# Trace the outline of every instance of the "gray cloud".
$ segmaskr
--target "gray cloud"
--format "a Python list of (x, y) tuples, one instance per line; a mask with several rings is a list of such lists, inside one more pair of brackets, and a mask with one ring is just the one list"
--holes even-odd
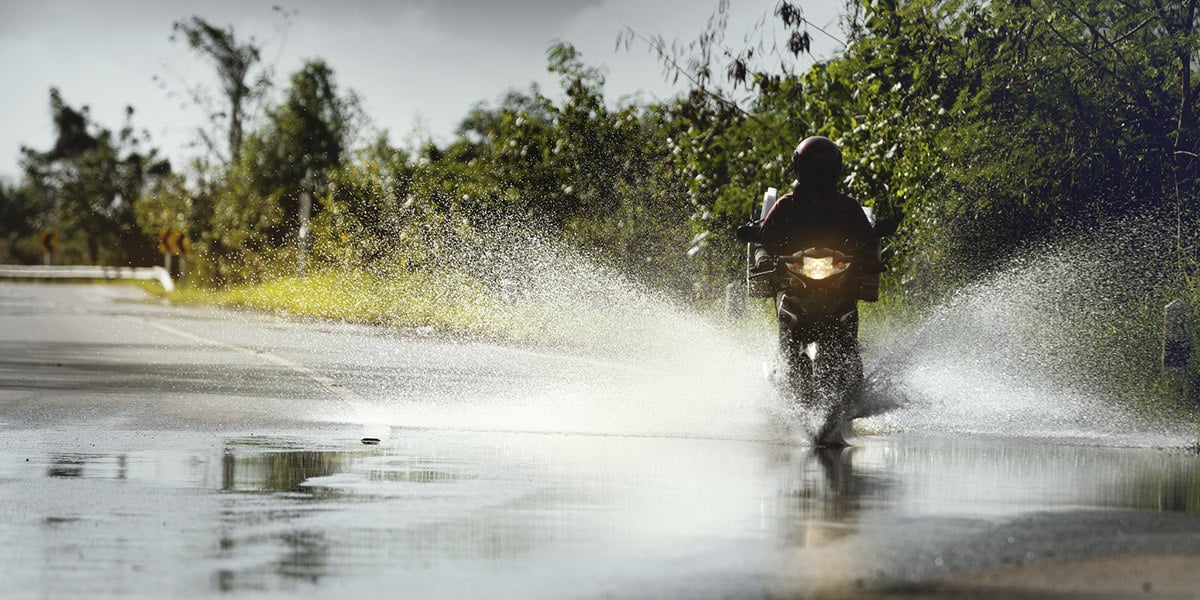
[(301, 20), (316, 19), (334, 26), (369, 27), (391, 27), (401, 30), (417, 23), (436, 31), (447, 37), (495, 42), (518, 39), (528, 42), (530, 37), (545, 40), (560, 36), (563, 29), (573, 18), (586, 10), (602, 6), (606, 0), (511, 0), (491, 2), (475, 0), (435, 0), (361, 1), (344, 3), (329, 3), (316, 0), (293, 0), (280, 5), (299, 10)]
[(470, 0), (414, 0), (413, 4), (427, 11), (440, 24), (452, 27), (456, 25), (493, 30), (505, 30), (508, 35), (521, 36), (527, 29), (538, 29), (542, 30), (559, 28), (585, 9), (602, 6), (603, 0), (512, 0), (505, 2), (481, 2)]
[(244, 24), (250, 21), (268, 21), (274, 18), (274, 6), (298, 11), (300, 20), (316, 19), (334, 26), (397, 26), (414, 19), (428, 21), (430, 25), (456, 36), (483, 36), (490, 39), (537, 34), (552, 34), (581, 12), (604, 4), (604, 0), (510, 0), (490, 2), (474, 0), (352, 0), (337, 2), (318, 0), (272, 0), (249, 2), (234, 0), (212, 0), (202, 3), (180, 0), (147, 1), (143, 0), (125, 0), (101, 3), (82, 1), (0, 2), (0, 34), (7, 36), (29, 35), (48, 27), (131, 30), (147, 25), (198, 15), (220, 25), (227, 23)]

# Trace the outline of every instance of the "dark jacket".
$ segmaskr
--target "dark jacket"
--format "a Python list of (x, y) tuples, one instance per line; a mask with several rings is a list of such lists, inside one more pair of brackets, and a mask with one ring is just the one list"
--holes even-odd
[[(868, 220), (857, 200), (843, 193), (834, 191), (815, 198), (792, 190), (777, 201), (761, 224), (763, 244), (755, 249), (755, 263), (767, 256), (785, 256), (816, 246), (823, 246), (852, 251), (856, 248), (871, 248), (877, 241)], [(846, 244), (846, 240), (852, 240), (852, 246)]]
[[(839, 249), (865, 248), (876, 240), (871, 225), (858, 202), (853, 198), (840, 192), (832, 191), (817, 197), (794, 191), (780, 197), (762, 223), (762, 233), (765, 252), (776, 256), (787, 255), (815, 246), (823, 246)], [(846, 240), (854, 240), (853, 247), (847, 248)]]

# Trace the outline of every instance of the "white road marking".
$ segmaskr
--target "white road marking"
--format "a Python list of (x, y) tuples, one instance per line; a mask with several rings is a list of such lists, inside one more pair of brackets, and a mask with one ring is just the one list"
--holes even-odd
[(310, 368), (274, 354), (268, 352), (255, 350), (209, 338), (202, 337), (174, 327), (153, 321), (147, 321), (148, 324), (158, 329), (176, 336), (206, 345), (234, 351), (267, 361), (304, 376), (318, 383), (339, 399), (357, 409), (365, 407), (367, 403), (364, 399), (331, 378), (321, 374)]

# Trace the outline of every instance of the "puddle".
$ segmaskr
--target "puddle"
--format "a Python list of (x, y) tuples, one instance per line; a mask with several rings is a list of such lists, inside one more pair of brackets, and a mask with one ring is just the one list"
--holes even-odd
[(542, 597), (657, 594), (694, 595), (776, 593), (847, 584), (867, 571), (870, 586), (929, 579), (1004, 561), (1024, 561), (1026, 552), (1063, 557), (1120, 552), (1130, 548), (1177, 551), (1200, 530), (1200, 458), (1189, 452), (1033, 443), (958, 437), (867, 437), (843, 451), (723, 440), (392, 430), (378, 446), (361, 446), (356, 430), (319, 438), (311, 432), (279, 437), (119, 432), (97, 443), (94, 436), (14, 430), (17, 444), (0, 446), (0, 515), (0, 561), (7, 565), (0, 584), (50, 593), (160, 593), (171, 595), (213, 592), (367, 594), (386, 588), (420, 596), (467, 597), (482, 589), (499, 596)]

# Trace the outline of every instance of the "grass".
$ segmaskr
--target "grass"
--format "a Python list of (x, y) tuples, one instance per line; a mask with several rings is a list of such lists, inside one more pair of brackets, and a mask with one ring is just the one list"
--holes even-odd
[(546, 307), (525, 301), (501, 300), (483, 284), (462, 274), (401, 271), (384, 277), (361, 271), (323, 271), (304, 278), (286, 277), (255, 284), (216, 288), (182, 287), (171, 293), (151, 290), (157, 295), (178, 304), (211, 305), (251, 309), (297, 317), (327, 319), (401, 329), (419, 329), (444, 333), (535, 344), (563, 344), (580, 336), (545, 318)]
[(248, 308), (303, 317), (329, 319), (399, 328), (423, 328), (441, 331), (482, 335), (504, 334), (503, 330), (498, 331), (489, 317), (497, 312), (497, 306), (483, 285), (462, 276), (408, 272), (398, 276), (383, 278), (364, 272), (329, 272), (316, 273), (306, 278), (286, 277), (257, 284), (217, 288), (185, 287), (164, 296), (173, 302), (184, 304), (205, 304)]

